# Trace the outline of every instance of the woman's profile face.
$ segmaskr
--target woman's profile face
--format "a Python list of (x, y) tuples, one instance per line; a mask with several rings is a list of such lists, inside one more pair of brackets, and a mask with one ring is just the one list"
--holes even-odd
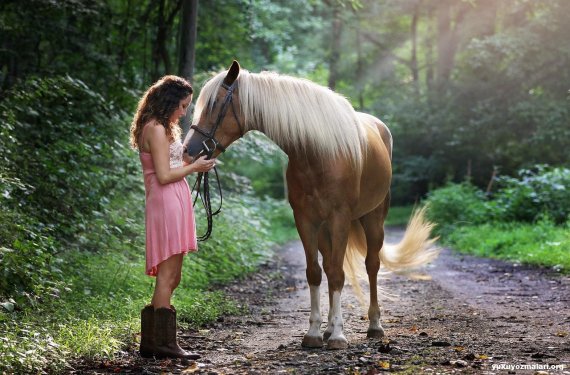
[(178, 106), (169, 119), (171, 123), (173, 122), (177, 122), (181, 117), (185, 115), (190, 104), (192, 100), (192, 93), (185, 98), (180, 101)]

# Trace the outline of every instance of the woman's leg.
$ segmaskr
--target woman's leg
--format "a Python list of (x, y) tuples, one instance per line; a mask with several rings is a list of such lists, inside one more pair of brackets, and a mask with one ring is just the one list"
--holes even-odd
[(183, 254), (178, 254), (172, 256), (159, 264), (157, 268), (158, 268), (154, 293), (151, 303), (155, 309), (162, 308), (171, 308), (170, 300), (173, 292), (180, 281), (181, 275), (181, 271), (183, 260)]

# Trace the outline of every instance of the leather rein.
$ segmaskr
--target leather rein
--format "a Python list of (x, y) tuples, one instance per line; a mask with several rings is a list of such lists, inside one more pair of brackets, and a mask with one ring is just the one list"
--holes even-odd
[[(225, 88), (227, 91), (222, 103), (220, 110), (211, 131), (207, 132), (201, 129), (196, 124), (189, 127), (194, 130), (206, 138), (202, 143), (202, 150), (195, 158), (205, 155), (210, 159), (217, 148), (223, 153), (226, 149), (215, 137), (215, 133), (221, 125), (223, 120), (230, 106), (240, 131), (240, 137), (244, 136), (244, 129), (240, 122), (232, 99), (234, 91), (237, 87), (237, 81), (229, 85), (223, 83), (221, 87)], [(213, 167), (218, 191), (220, 199), (219, 207), (213, 212), (211, 202), (209, 176), (209, 172), (200, 172), (197, 177), (192, 190), (197, 192), (193, 204), (195, 206), (199, 196), (206, 212), (207, 224), (206, 232), (197, 238), (200, 242), (205, 241), (210, 237), (213, 227), (213, 217), (221, 212), (223, 201), (222, 191), (217, 168)], [(203, 181), (203, 191), (200, 190)]]

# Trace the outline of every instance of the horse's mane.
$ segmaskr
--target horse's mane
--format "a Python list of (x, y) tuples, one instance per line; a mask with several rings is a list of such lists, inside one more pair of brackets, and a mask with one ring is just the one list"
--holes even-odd
[[(327, 88), (307, 80), (270, 72), (252, 73), (242, 69), (238, 77), (238, 91), (241, 110), (245, 119), (245, 130), (260, 130), (283, 149), (301, 151), (312, 150), (324, 158), (330, 159), (342, 156), (349, 158), (357, 166), (361, 166), (363, 145), (366, 143), (364, 130), (358, 119), (355, 111), (347, 99)], [(203, 88), (196, 103), (194, 118), (198, 118), (206, 106), (212, 107), (226, 72), (221, 72), (208, 81)]]

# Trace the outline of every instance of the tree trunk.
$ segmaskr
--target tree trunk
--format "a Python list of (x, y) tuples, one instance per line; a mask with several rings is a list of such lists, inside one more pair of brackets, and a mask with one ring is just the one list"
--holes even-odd
[(157, 20), (157, 33), (154, 42), (152, 50), (152, 63), (153, 61), (152, 80), (157, 81), (161, 74), (160, 75), (159, 69), (163, 54), (163, 50), (165, 49), (166, 36), (165, 21), (164, 12), (165, 4), (165, 0), (159, 0), (159, 6)]
[[(193, 79), (193, 73), (195, 65), (195, 49), (197, 37), (197, 16), (199, 0), (183, 0), (182, 9), (182, 13), (180, 29), (180, 44), (179, 67), (179, 75), (192, 83)], [(183, 134), (186, 134), (189, 130), (191, 123), (192, 116), (189, 112), (187, 115), (183, 116), (180, 123), (182, 128)]]
[(479, 23), (479, 30), (477, 30), (477, 36), (490, 36), (494, 35), (496, 27), (496, 22), (498, 6), (498, 2), (495, 0), (480, 0), (477, 4), (477, 10), (478, 11), (474, 12), (476, 18), (474, 21)]
[(417, 57), (417, 28), (419, 16), (419, 4), (415, 5), (413, 14), (412, 18), (411, 29), (412, 49), (412, 53), (410, 67), (412, 74), (413, 79), (414, 89), (416, 96), (419, 96), (420, 91), (419, 82), (419, 77)]
[(437, 77), (436, 75), (438, 90), (441, 90), (442, 86), (448, 81), (450, 74), (453, 55), (453, 49), (451, 45), (452, 40), (451, 17), (451, 4), (447, 1), (440, 2), (440, 6), (437, 10)]
[(427, 93), (428, 101), (434, 94), (434, 68), (433, 45), (433, 41), (436, 37), (433, 26), (434, 22), (433, 17), (433, 12), (431, 8), (427, 8), (427, 36), (425, 39), (425, 49), (426, 53), (425, 57), (426, 61), (426, 75), (425, 77), (426, 81)]
[(180, 44), (179, 67), (178, 71), (180, 76), (185, 78), (190, 82), (192, 82), (195, 63), (195, 48), (197, 36), (197, 13), (199, 0), (183, 0), (181, 24), (180, 33), (181, 37)]
[(365, 82), (364, 75), (364, 63), (362, 53), (362, 38), (360, 30), (361, 28), (360, 17), (356, 14), (357, 19), (356, 36), (357, 62), (356, 71), (356, 75), (355, 79), (358, 92), (358, 96), (359, 110), (362, 111), (364, 110), (364, 97), (363, 99)]
[(335, 89), (338, 76), (338, 63), (340, 59), (340, 41), (342, 30), (342, 23), (340, 13), (340, 7), (335, 3), (333, 7), (331, 40), (331, 48), (329, 62), (329, 74), (328, 85), (331, 90)]
[(131, 17), (132, 0), (128, 0), (126, 7), (126, 14), (123, 23), (121, 32), (123, 40), (122, 38), (120, 49), (118, 55), (118, 59), (117, 63), (118, 67), (118, 77), (121, 78), (122, 69), (125, 64), (126, 54), (126, 50), (128, 42), (130, 36), (128, 24)]
[[(437, 19), (438, 41), (437, 45), (438, 57), (436, 82), (438, 91), (441, 94), (449, 80), (454, 66), (454, 62), (459, 40), (459, 28), (470, 5), (466, 3), (458, 3), (447, 0), (439, 3), (439, 7), (437, 11)], [(456, 11), (454, 17), (452, 16), (454, 10)]]

